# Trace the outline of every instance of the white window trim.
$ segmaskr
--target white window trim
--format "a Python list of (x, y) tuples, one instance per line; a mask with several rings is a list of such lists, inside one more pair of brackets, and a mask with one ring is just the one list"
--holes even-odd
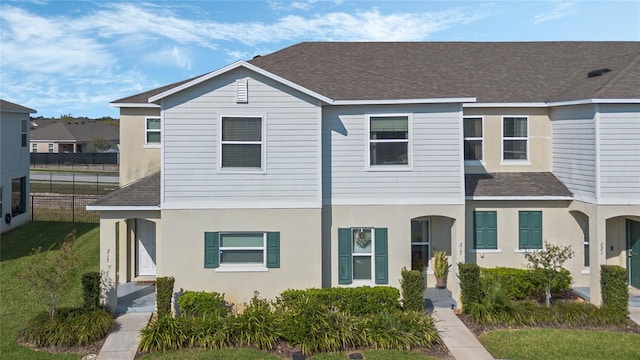
[[(351, 244), (351, 257), (352, 267), (351, 272), (352, 282), (351, 286), (375, 285), (375, 228), (371, 227), (351, 227), (351, 236), (350, 240)], [(353, 231), (356, 230), (371, 230), (371, 252), (367, 254), (362, 253), (354, 254), (353, 241)], [(371, 261), (371, 279), (355, 279), (355, 269), (353, 265), (353, 258), (356, 256), (364, 257), (366, 256), (370, 257)]]
[(55, 147), (53, 143), (49, 143), (48, 146), (48, 153), (54, 153), (55, 151)]
[(500, 248), (496, 248), (498, 249), (469, 249), (468, 253), (475, 253), (473, 254), (481, 253), (479, 254), (486, 253), (501, 253), (504, 251)]
[(38, 151), (38, 145), (37, 143), (33, 143), (31, 146), (31, 152), (33, 153), (37, 153)]
[[(162, 139), (164, 120), (163, 122), (162, 116), (147, 116), (149, 117), (145, 117), (144, 126), (145, 129), (144, 134), (144, 147), (147, 148), (160, 148), (162, 143)], [(155, 142), (151, 143), (147, 143), (147, 134), (150, 132), (158, 132), (160, 135), (160, 142), (156, 143)], [(160, 129), (148, 129), (147, 127), (147, 123), (148, 119), (160, 119)]]
[[(377, 113), (375, 114), (365, 114), (365, 131), (364, 135), (365, 139), (365, 171), (413, 171), (413, 113)], [(407, 145), (407, 165), (371, 165), (370, 152), (370, 146), (371, 142), (370, 135), (370, 128), (371, 118), (382, 117), (395, 117), (393, 116), (402, 117), (407, 117), (408, 124)], [(373, 142), (381, 143), (386, 142), (402, 142), (398, 140), (377, 140)]]
[[(463, 160), (464, 158), (464, 140), (481, 140), (481, 154), (482, 160), (464, 160), (464, 164), (468, 166), (476, 166), (485, 165), (485, 141), (484, 136), (485, 124), (485, 120), (484, 116), (463, 116)], [(482, 133), (480, 137), (464, 137), (464, 119), (471, 119), (476, 118), (482, 119), (481, 120)]]
[(431, 236), (432, 232), (431, 225), (431, 220), (427, 219), (421, 219), (417, 218), (419, 219), (413, 219), (410, 221), (423, 221), (427, 223), (427, 228), (428, 230), (427, 237), (429, 241), (427, 242), (422, 241), (420, 242), (414, 242), (412, 238), (411, 241), (410, 246), (417, 245), (428, 245), (428, 249), (429, 253), (428, 254), (429, 264), (430, 265), (425, 268), (429, 273), (429, 271), (433, 272), (433, 261), (431, 261), (433, 250), (431, 245), (431, 241), (432, 237)]
[[(219, 172), (232, 174), (245, 173), (254, 173), (265, 174), (267, 169), (266, 162), (266, 131), (267, 115), (258, 115), (254, 114), (250, 115), (242, 114), (226, 114), (224, 115), (220, 115), (218, 119), (218, 140), (219, 138), (217, 149), (217, 168)], [(223, 146), (222, 135), (222, 125), (224, 117), (229, 118), (261, 118), (261, 139), (260, 143), (261, 147), (261, 168), (248, 168), (226, 167), (222, 167), (222, 150)], [(252, 141), (225, 141), (224, 144), (255, 144), (258, 142)]]
[[(220, 232), (218, 237), (219, 245), (218, 263), (219, 265), (215, 272), (267, 272), (268, 270), (266, 263), (267, 251), (266, 247), (267, 233), (258, 231), (254, 232), (250, 231), (240, 231), (236, 232)], [(223, 263), (220, 254), (226, 250), (262, 250), (263, 254), (263, 263)], [(263, 247), (225, 247), (221, 246), (222, 236), (230, 234), (262, 234), (263, 238)]]
[[(523, 115), (503, 115), (501, 118), (501, 128), (500, 132), (501, 136), (501, 165), (530, 165), (530, 140), (529, 142), (530, 134), (530, 117)], [(506, 118), (525, 118), (527, 122), (527, 137), (512, 137), (504, 138), (504, 122)], [(526, 140), (526, 160), (504, 159), (504, 143), (505, 139), (512, 140)]]

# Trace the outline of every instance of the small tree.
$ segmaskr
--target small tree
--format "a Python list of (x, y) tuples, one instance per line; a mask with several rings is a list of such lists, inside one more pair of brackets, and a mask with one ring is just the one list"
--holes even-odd
[(557, 246), (545, 241), (545, 249), (538, 251), (525, 253), (525, 257), (529, 263), (529, 267), (539, 276), (541, 281), (545, 284), (545, 292), (546, 296), (545, 301), (547, 307), (550, 307), (551, 299), (551, 289), (554, 282), (559, 276), (559, 272), (563, 269), (563, 265), (568, 259), (572, 258), (574, 254), (570, 246)]
[(43, 253), (40, 247), (32, 249), (31, 255), (23, 264), (24, 269), (19, 275), (31, 285), (32, 289), (43, 301), (50, 318), (54, 319), (58, 301), (61, 295), (68, 285), (73, 279), (77, 270), (77, 255), (75, 248), (76, 230), (69, 233), (61, 244), (58, 252), (51, 251), (55, 244), (49, 247), (48, 251)]
[(102, 152), (108, 149), (109, 145), (106, 139), (102, 137), (98, 136), (93, 138), (94, 146), (94, 151), (97, 152)]

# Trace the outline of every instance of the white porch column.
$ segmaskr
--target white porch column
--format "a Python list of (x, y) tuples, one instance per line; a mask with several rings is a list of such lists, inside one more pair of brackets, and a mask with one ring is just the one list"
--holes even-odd
[(606, 264), (606, 248), (607, 244), (606, 237), (606, 219), (601, 216), (599, 211), (595, 215), (590, 217), (589, 228), (589, 238), (592, 239), (589, 244), (594, 248), (590, 248), (590, 252), (589, 256), (590, 262), (590, 272), (589, 291), (590, 302), (596, 306), (600, 306), (602, 302), (600, 280), (600, 269), (601, 265)]
[(113, 219), (107, 219), (101, 216), (100, 225), (100, 268), (102, 275), (106, 277), (105, 282), (108, 286), (108, 288), (103, 290), (103, 295), (106, 299), (106, 306), (114, 313), (117, 305), (116, 276), (116, 256), (116, 225), (117, 220)]
[(456, 216), (452, 219), (451, 234), (451, 267), (448, 275), (447, 284), (452, 294), (452, 298), (456, 301), (458, 308), (461, 308), (461, 295), (458, 276), (457, 276), (459, 272), (458, 263), (465, 263), (465, 257), (466, 246), (465, 239), (465, 206), (461, 206), (456, 212)]

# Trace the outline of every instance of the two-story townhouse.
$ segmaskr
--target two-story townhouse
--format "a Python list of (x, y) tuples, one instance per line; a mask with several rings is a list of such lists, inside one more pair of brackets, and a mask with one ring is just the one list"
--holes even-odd
[(113, 105), (121, 108), (122, 149), (123, 183), (133, 182), (90, 207), (101, 213), (101, 267), (120, 283), (157, 276), (175, 276), (177, 289), (224, 292), (232, 302), (247, 301), (256, 289), (269, 298), (288, 288), (399, 284), (400, 270), (418, 259), (429, 265), (433, 248), (445, 250), (450, 257), (449, 287), (457, 297), (457, 262), (475, 262), (483, 266), (527, 266), (523, 253), (542, 248), (544, 241), (572, 246), (578, 256), (567, 263), (577, 286), (590, 286), (592, 302), (599, 303), (599, 264), (610, 263), (629, 268), (631, 285), (638, 286), (640, 267), (634, 251), (640, 244), (640, 144), (640, 90), (638, 84), (640, 44), (635, 42), (557, 42), (551, 43), (302, 43), (247, 62), (241, 61), (196, 78), (115, 101)]
[(0, 100), (0, 213), (2, 217), (0, 224), (0, 232), (6, 231), (29, 221), (29, 203), (28, 199), (29, 193), (29, 130), (30, 114), (37, 111), (5, 100)]

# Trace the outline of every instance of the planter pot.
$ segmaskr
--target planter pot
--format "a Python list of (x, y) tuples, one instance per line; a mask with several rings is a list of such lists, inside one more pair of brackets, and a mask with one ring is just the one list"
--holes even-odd
[(437, 277), (436, 280), (436, 288), (442, 289), (446, 288), (446, 284), (447, 280), (446, 278), (441, 278)]

